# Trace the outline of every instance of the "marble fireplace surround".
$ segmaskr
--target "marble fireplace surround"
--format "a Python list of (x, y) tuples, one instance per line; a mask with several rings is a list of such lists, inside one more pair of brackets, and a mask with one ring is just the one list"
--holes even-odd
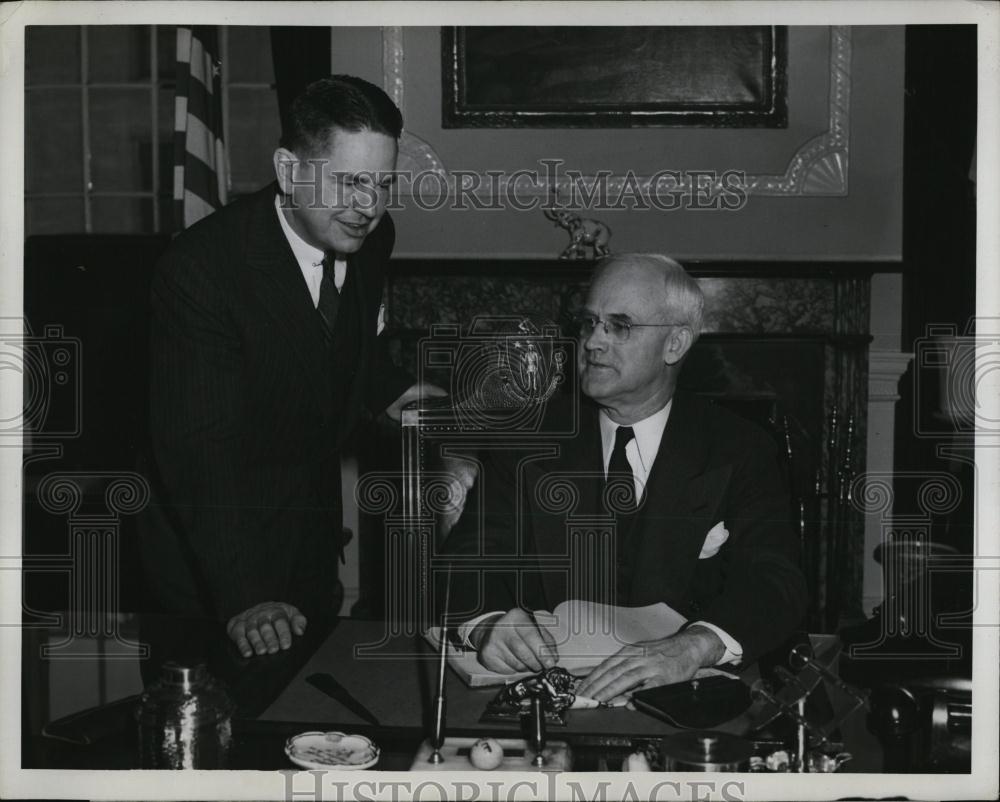
[[(810, 612), (810, 627), (831, 630), (842, 622), (862, 618), (863, 567), (866, 549), (863, 517), (844, 498), (851, 479), (865, 472), (868, 396), (870, 285), (873, 272), (898, 269), (897, 265), (878, 262), (755, 262), (686, 262), (686, 267), (698, 280), (707, 299), (703, 333), (685, 368), (682, 384), (731, 402), (763, 405), (777, 415), (776, 436), (792, 453), (793, 494), (815, 597)], [(466, 327), (476, 315), (512, 315), (529, 313), (556, 321), (582, 302), (592, 265), (584, 261), (487, 259), (397, 259), (392, 262), (387, 288), (388, 326), (401, 363), (416, 372), (417, 343), (434, 324), (451, 323)]]

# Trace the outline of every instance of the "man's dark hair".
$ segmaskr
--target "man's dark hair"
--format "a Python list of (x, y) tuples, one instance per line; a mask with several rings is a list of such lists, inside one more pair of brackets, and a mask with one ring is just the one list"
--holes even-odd
[(347, 75), (334, 75), (311, 83), (292, 103), (280, 145), (300, 156), (313, 155), (326, 148), (332, 127), (353, 132), (370, 130), (398, 139), (402, 131), (402, 116), (397, 106), (381, 88), (358, 77)]

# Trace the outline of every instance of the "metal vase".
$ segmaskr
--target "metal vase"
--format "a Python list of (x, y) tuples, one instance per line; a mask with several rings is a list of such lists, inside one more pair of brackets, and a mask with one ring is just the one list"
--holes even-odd
[(150, 769), (218, 769), (227, 768), (232, 741), (231, 718), (234, 706), (223, 685), (210, 676), (203, 664), (189, 665), (169, 662), (164, 664), (160, 678), (145, 690), (136, 711), (139, 728), (139, 741), (141, 766)]

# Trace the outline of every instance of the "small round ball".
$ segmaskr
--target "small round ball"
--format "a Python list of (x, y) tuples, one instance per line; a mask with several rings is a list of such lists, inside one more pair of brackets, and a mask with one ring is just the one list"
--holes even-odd
[(469, 758), (474, 767), (480, 770), (493, 770), (500, 766), (504, 757), (504, 751), (498, 741), (492, 738), (481, 738), (471, 746)]

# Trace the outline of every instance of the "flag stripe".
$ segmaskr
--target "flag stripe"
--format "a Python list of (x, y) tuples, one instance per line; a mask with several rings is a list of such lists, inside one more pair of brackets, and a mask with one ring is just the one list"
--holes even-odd
[(177, 43), (176, 60), (178, 63), (187, 62), (190, 56), (192, 32), (190, 28), (182, 27), (177, 27)]
[(199, 159), (189, 156), (185, 165), (184, 190), (193, 192), (207, 202), (218, 206), (218, 185), (215, 170)]
[(183, 165), (174, 165), (173, 192), (173, 197), (174, 201), (182, 201), (184, 194), (184, 178), (185, 170)]
[(187, 60), (189, 73), (192, 77), (204, 83), (206, 74), (204, 67), (204, 59), (205, 55), (202, 43), (197, 37), (192, 37), (191, 46), (189, 57)]
[(185, 195), (183, 203), (184, 209), (184, 225), (188, 226), (209, 215), (215, 211), (215, 207), (205, 201), (193, 192), (187, 191)]
[(228, 201), (228, 164), (226, 159), (225, 144), (221, 139), (215, 139), (215, 146), (216, 184), (217, 192), (217, 196), (220, 206), (224, 206)]
[(206, 92), (204, 86), (199, 82), (193, 80), (187, 88), (186, 103), (186, 114), (198, 118), (203, 124), (214, 128), (219, 125), (218, 130), (221, 135), (221, 119), (215, 120), (216, 113), (214, 97)]
[(176, 208), (176, 218), (187, 226), (222, 206), (227, 196), (227, 162), (225, 149), (221, 103), (221, 74), (216, 58), (218, 53), (216, 29), (210, 26), (198, 26), (193, 28), (178, 27), (174, 137), (174, 180), (173, 195)]
[(175, 132), (186, 130), (187, 122), (187, 96), (179, 94), (175, 96), (175, 107), (174, 118), (175, 124), (174, 128)]
[(187, 120), (186, 143), (186, 149), (189, 154), (210, 167), (215, 168), (215, 137), (212, 131), (198, 118), (189, 114)]

